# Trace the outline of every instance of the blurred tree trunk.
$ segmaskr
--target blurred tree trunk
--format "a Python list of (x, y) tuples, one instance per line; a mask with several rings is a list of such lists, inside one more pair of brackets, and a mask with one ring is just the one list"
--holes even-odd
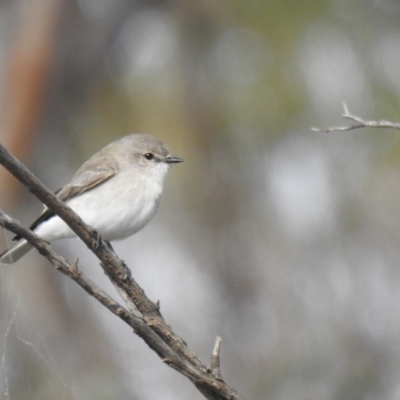
[[(45, 106), (46, 92), (51, 71), (56, 33), (57, 22), (59, 17), (62, 0), (38, 0), (33, 3), (28, 0), (22, 0), (19, 5), (17, 27), (14, 40), (9, 51), (8, 63), (5, 75), (5, 91), (3, 101), (0, 135), (2, 143), (15, 155), (22, 160), (26, 160), (30, 152), (37, 134), (38, 134)], [(0, 201), (0, 207), (10, 207), (14, 202), (17, 185), (15, 181), (6, 170), (0, 169), (0, 190), (2, 194)], [(34, 5), (34, 12), (31, 11)]]

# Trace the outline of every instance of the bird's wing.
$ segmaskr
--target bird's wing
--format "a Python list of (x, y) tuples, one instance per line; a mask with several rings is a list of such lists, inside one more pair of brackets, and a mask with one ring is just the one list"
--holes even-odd
[[(71, 182), (62, 188), (57, 190), (55, 193), (61, 200), (65, 202), (86, 192), (103, 183), (114, 176), (119, 170), (118, 162), (113, 158), (105, 158), (103, 156), (101, 164), (98, 161), (97, 153), (82, 166), (77, 172)], [(47, 220), (53, 216), (55, 213), (46, 207), (37, 219), (31, 224), (30, 229), (33, 230), (37, 228), (42, 222)], [(22, 237), (16, 236), (12, 240), (18, 240)]]

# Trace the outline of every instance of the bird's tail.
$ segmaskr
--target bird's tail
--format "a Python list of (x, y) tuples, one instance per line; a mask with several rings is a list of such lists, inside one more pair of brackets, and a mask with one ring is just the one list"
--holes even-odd
[(32, 249), (33, 249), (33, 246), (23, 239), (17, 242), (17, 243), (7, 250), (0, 255), (0, 264), (12, 264), (19, 260), (21, 258)]

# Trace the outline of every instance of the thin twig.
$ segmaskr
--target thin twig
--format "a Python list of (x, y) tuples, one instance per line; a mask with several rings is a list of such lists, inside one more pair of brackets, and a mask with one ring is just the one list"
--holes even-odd
[(336, 127), (332, 127), (324, 129), (320, 128), (312, 128), (313, 131), (322, 132), (328, 133), (336, 131), (348, 131), (361, 128), (383, 128), (400, 129), (400, 123), (395, 123), (388, 121), (384, 120), (378, 121), (366, 121), (359, 117), (350, 113), (350, 112), (345, 102), (343, 102), (344, 111), (341, 116), (357, 123), (349, 126)]
[(221, 344), (222, 340), (220, 336), (217, 336), (216, 339), (213, 351), (211, 358), (211, 371), (212, 373), (217, 379), (222, 380), (222, 378), (220, 368), (220, 352)]

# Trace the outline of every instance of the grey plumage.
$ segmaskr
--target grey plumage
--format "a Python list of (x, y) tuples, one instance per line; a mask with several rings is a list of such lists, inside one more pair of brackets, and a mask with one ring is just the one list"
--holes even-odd
[[(82, 165), (69, 184), (57, 191), (56, 195), (65, 202), (88, 224), (99, 232), (105, 240), (118, 240), (128, 237), (144, 227), (151, 219), (157, 210), (162, 192), (164, 180), (170, 164), (181, 162), (180, 158), (172, 156), (165, 145), (152, 135), (144, 134), (131, 134), (113, 142), (94, 155)], [(29, 227), (45, 240), (49, 241), (76, 236), (69, 227), (49, 209), (45, 208), (41, 214)], [(0, 263), (9, 264), (17, 261), (33, 248), (30, 244), (16, 236), (17, 243), (0, 255)]]

